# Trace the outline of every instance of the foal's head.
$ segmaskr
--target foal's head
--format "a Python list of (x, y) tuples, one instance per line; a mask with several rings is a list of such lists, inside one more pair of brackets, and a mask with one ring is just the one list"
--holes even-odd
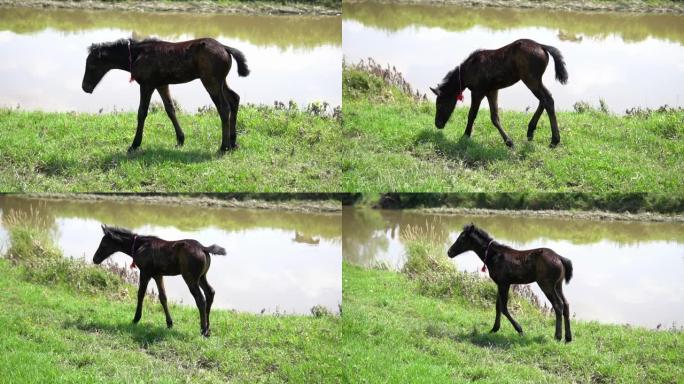
[(444, 128), (454, 110), (458, 100), (462, 100), (462, 93), (464, 88), (465, 88), (460, 65), (447, 74), (439, 85), (435, 88), (430, 88), (433, 93), (437, 96), (436, 101), (436, 105), (435, 126), (440, 129)]
[(101, 240), (101, 242), (93, 258), (93, 262), (96, 264), (100, 264), (106, 259), (114, 253), (119, 252), (127, 252), (131, 250), (129, 249), (131, 240), (134, 235), (131, 231), (121, 228), (102, 225), (102, 229), (104, 234)]
[(89, 54), (86, 61), (86, 65), (82, 83), (82, 89), (87, 93), (92, 93), (94, 89), (108, 71), (112, 69), (128, 66), (128, 40), (123, 39), (113, 42), (97, 44), (92, 44), (89, 48)]
[(448, 255), (451, 259), (464, 252), (485, 246), (493, 240), (488, 233), (471, 223), (464, 226), (463, 230), (457, 239), (448, 250)]

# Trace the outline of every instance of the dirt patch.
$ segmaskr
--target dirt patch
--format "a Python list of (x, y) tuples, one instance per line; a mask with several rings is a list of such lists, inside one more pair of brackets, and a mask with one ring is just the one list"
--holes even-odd
[(0, 0), (0, 6), (73, 9), (108, 10), (131, 12), (176, 12), (246, 14), (265, 15), (303, 15), (336, 16), (341, 15), (341, 10), (327, 7), (300, 3), (293, 3), (283, 4), (275, 2), (263, 1), (254, 2), (218, 3), (210, 1), (110, 1), (93, 0), (81, 1), (68, 0), (64, 1), (50, 0)]
[(293, 198), (286, 200), (261, 200), (251, 197), (245, 198), (229, 197), (225, 199), (210, 196), (198, 195), (167, 195), (105, 194), (82, 194), (26, 194), (20, 195), (25, 197), (55, 200), (104, 201), (129, 202), (162, 205), (179, 205), (218, 208), (263, 209), (279, 210), (299, 212), (308, 212), (331, 213), (341, 212), (342, 208), (341, 202), (332, 194), (328, 200), (300, 199)]
[[(455, 5), (474, 8), (483, 7), (509, 8), (530, 9), (544, 9), (562, 11), (618, 12), (647, 13), (663, 13), (684, 14), (684, 2), (667, 1), (653, 2), (649, 3), (641, 0), (616, 0), (612, 1), (586, 0), (572, 0), (568, 1), (554, 0), (545, 1), (531, 0), (379, 0), (380, 3), (412, 4)], [(344, 0), (349, 3), (362, 2), (357, 0)]]

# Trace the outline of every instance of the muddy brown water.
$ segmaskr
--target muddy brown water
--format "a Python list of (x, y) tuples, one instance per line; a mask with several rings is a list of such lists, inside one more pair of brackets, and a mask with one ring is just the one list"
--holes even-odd
[[(47, 224), (57, 244), (66, 257), (79, 258), (91, 263), (102, 236), (101, 223), (125, 227), (142, 234), (154, 235), (164, 239), (193, 238), (205, 245), (218, 244), (226, 248), (228, 256), (213, 256), (208, 279), (216, 291), (215, 307), (257, 313), (266, 313), (309, 314), (313, 306), (320, 305), (337, 314), (342, 301), (341, 272), (341, 214), (302, 213), (276, 210), (263, 210), (160, 205), (131, 203), (40, 200), (13, 196), (0, 196), (0, 219), (11, 211), (36, 212)], [(194, 301), (180, 275), (165, 277), (165, 285), (169, 299), (175, 302), (194, 306)], [(110, 258), (113, 262), (128, 267), (131, 257), (117, 252)], [(0, 220), (0, 249), (9, 247), (7, 232)]]
[[(465, 8), (453, 6), (384, 4), (369, 2), (352, 2), (343, 4), (343, 52), (348, 63), (371, 57), (384, 66), (388, 63), (394, 66), (420, 91), (434, 99), (428, 87), (436, 85), (446, 73), (460, 63), (474, 50), (498, 48), (520, 38), (528, 38), (559, 48), (565, 57), (570, 79), (564, 86), (554, 80), (554, 71), (551, 62), (544, 76), (544, 82), (555, 98), (556, 108), (560, 110), (572, 110), (575, 102), (583, 100), (597, 107), (601, 98), (612, 112), (622, 113), (632, 107), (684, 106), (684, 15), (613, 13), (588, 13), (541, 10), (527, 10), (484, 8)], [(500, 91), (499, 108), (520, 110), (535, 109), (538, 102), (522, 82)], [(466, 91), (465, 106), (470, 103), (469, 91)]]
[[(547, 247), (571, 259), (574, 267), (574, 277), (564, 289), (575, 318), (610, 323), (629, 324), (655, 328), (660, 324), (662, 328), (684, 327), (684, 285), (681, 278), (684, 268), (684, 224), (665, 223), (587, 220), (500, 216), (439, 215), (410, 212), (346, 208), (343, 212), (343, 259), (351, 263), (369, 267), (382, 265), (399, 271), (405, 262), (405, 242), (416, 233), (444, 245), (444, 257), (449, 246), (455, 241), (464, 225), (472, 222), (488, 231), (496, 240), (520, 249)], [(467, 252), (452, 259), (459, 269), (470, 272), (479, 271), (483, 262), (472, 252)], [(537, 296), (544, 296), (534, 283), (532, 287)], [(478, 272), (483, 278), (488, 278), (486, 274)]]
[[(0, 8), (0, 85), (0, 106), (51, 111), (81, 111), (90, 112), (119, 110), (136, 111), (140, 92), (136, 83), (129, 84), (127, 71), (114, 70), (109, 72), (91, 95), (84, 93), (81, 86), (88, 46), (92, 43), (109, 41), (131, 37), (142, 38), (151, 36), (170, 41), (181, 41), (201, 37), (212, 37), (227, 45), (233, 46), (245, 52), (252, 73), (247, 78), (238, 77), (233, 67), (227, 79), (229, 86), (241, 95), (241, 102), (272, 105), (274, 101), (295, 101), (301, 106), (318, 101), (336, 106), (341, 104), (341, 17), (231, 15), (223, 14), (161, 13), (13, 8)], [(185, 111), (194, 112), (201, 106), (214, 105), (198, 79), (188, 84), (171, 85), (171, 94)], [(162, 102), (156, 92), (152, 101)]]

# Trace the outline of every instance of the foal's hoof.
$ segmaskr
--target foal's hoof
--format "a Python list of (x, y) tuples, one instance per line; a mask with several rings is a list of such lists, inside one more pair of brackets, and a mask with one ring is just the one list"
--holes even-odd
[(534, 137), (533, 135), (528, 135), (527, 138), (528, 141), (533, 141)]
[(552, 140), (549, 146), (550, 148), (554, 148), (557, 147), (560, 142), (560, 139), (556, 139), (558, 140)]
[(184, 144), (184, 140), (185, 140), (184, 136), (177, 138), (177, 142), (176, 147), (182, 147)]
[(236, 145), (225, 147), (221, 147), (218, 152), (219, 155), (222, 155), (226, 153), (230, 152), (239, 148), (239, 146), (238, 144), (234, 144)]
[(173, 321), (168, 321), (167, 324), (167, 328), (170, 329), (173, 327)]
[(127, 152), (128, 154), (132, 154), (136, 152), (137, 151), (139, 147), (134, 147), (132, 146), (128, 148)]
[(565, 340), (566, 343), (570, 343), (572, 340), (572, 338), (570, 337), (566, 337)]
[(203, 330), (201, 333), (201, 335), (207, 338), (211, 336), (211, 332), (210, 329), (206, 329), (208, 330)]
[(505, 141), (505, 144), (510, 148), (514, 148), (514, 144), (512, 140), (509, 139)]

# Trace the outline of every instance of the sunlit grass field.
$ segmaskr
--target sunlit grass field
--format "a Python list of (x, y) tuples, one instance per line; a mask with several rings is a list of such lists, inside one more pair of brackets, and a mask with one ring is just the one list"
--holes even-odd
[(179, 114), (178, 119), (185, 132), (185, 146), (177, 149), (172, 125), (162, 108), (156, 108), (147, 118), (142, 145), (133, 155), (126, 153), (135, 133), (136, 113), (111, 113), (103, 114), (32, 112), (9, 109), (0, 109), (0, 192), (106, 191), (197, 192), (324, 192), (340, 190), (341, 170), (341, 155), (337, 149), (341, 138), (338, 119), (322, 114), (287, 107), (243, 106), (240, 110), (237, 127), (239, 150), (222, 155), (218, 153), (221, 136), (220, 120), (216, 111), (194, 114)]
[(515, 143), (515, 149), (508, 149), (491, 123), (486, 109), (481, 110), (475, 123), (471, 139), (462, 137), (469, 109), (461, 107), (456, 109), (444, 130), (434, 128), (434, 102), (417, 100), (377, 75), (361, 68), (346, 66), (343, 70), (343, 136), (347, 138), (342, 166), (344, 190), (372, 192), (398, 191), (405, 192), (499, 192), (503, 191), (612, 192), (649, 192), (684, 193), (684, 181), (680, 176), (684, 171), (684, 109), (668, 109), (661, 111), (635, 111), (630, 115), (621, 116), (577, 104), (579, 112), (558, 112), (561, 137), (560, 147), (549, 149), (550, 131), (547, 115), (542, 115), (533, 142), (527, 142), (527, 128), (532, 112), (501, 111), (501, 122)]

